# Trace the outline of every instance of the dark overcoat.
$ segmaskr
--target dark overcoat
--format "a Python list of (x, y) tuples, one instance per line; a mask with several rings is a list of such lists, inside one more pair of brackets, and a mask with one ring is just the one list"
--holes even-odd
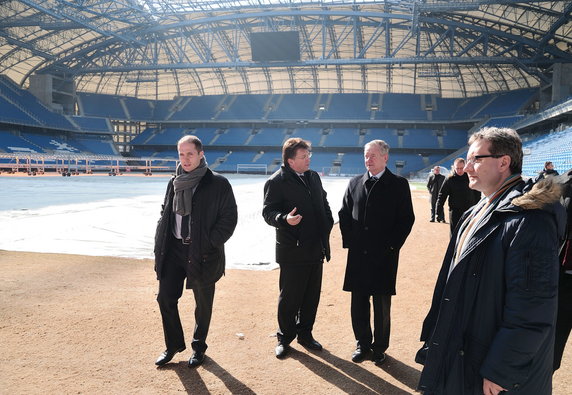
[(434, 292), (431, 308), (423, 324), (421, 339), (426, 345), (418, 355), (418, 362), (425, 363), (418, 388), (426, 394), (482, 395), (483, 377), (515, 393), (526, 395), (547, 395), (551, 393), (551, 386), (558, 275), (558, 240), (564, 229), (562, 208), (557, 202), (559, 194), (543, 190), (531, 191), (527, 203), (519, 207), (511, 202), (522, 195), (525, 185), (522, 181), (501, 200), (495, 210), (485, 216), (469, 241), (466, 249), (453, 271), (448, 275), (456, 244), (456, 233), (465, 228), (459, 225), (448, 247)]
[(369, 177), (369, 173), (352, 178), (349, 183), (344, 196), (342, 208), (339, 213), (339, 222), (344, 248), (349, 248), (343, 290), (364, 293), (394, 295), (400, 248), (401, 248), (410, 232), (414, 222), (414, 215), (409, 184), (405, 178), (393, 174), (387, 167), (384, 173), (371, 189), (369, 194), (366, 193), (365, 184)]
[(445, 176), (441, 174), (436, 174), (432, 173), (428, 178), (427, 184), (427, 188), (432, 197), (432, 202), (435, 202), (437, 200), (441, 187), (445, 180)]
[(464, 173), (460, 176), (453, 171), (452, 175), (445, 179), (438, 193), (437, 206), (442, 209), (446, 200), (448, 199), (448, 203), (450, 210), (457, 210), (463, 213), (479, 201), (481, 193), (469, 188), (469, 183), (468, 174)]
[[(283, 166), (266, 181), (264, 188), (264, 200), (262, 214), (267, 223), (276, 228), (276, 260), (280, 265), (299, 264), (317, 264), (322, 263), (324, 258), (330, 261), (330, 250), (329, 237), (333, 224), (333, 220), (326, 193), (323, 187), (319, 176), (315, 171), (309, 170), (304, 173), (305, 184), (291, 168)], [(296, 214), (302, 215), (302, 221), (296, 226), (289, 225), (286, 221), (287, 216), (293, 209), (297, 209)]]
[[(232, 188), (228, 180), (219, 174), (208, 169), (198, 184), (193, 194), (191, 216), (191, 242), (188, 246), (188, 252), (187, 273), (191, 273), (190, 266), (192, 262), (197, 263), (201, 273), (195, 277), (187, 276), (186, 288), (200, 287), (213, 284), (221, 278), (225, 269), (225, 259), (224, 244), (232, 235), (237, 223), (237, 207)], [(173, 178), (169, 180), (162, 207), (161, 216), (158, 222), (155, 237), (155, 268), (157, 279), (161, 279), (161, 274), (166, 256), (174, 219), (172, 208), (174, 195)]]

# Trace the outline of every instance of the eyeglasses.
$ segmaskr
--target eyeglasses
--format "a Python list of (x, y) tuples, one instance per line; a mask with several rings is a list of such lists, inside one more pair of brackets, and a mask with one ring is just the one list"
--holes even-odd
[(308, 159), (312, 157), (312, 152), (308, 152), (308, 153), (303, 155), (303, 156), (297, 157), (294, 159), (299, 159), (304, 160)]
[(507, 154), (488, 154), (486, 155), (476, 155), (471, 158), (467, 158), (466, 163), (466, 165), (471, 164), (480, 163), (481, 159), (492, 157), (490, 158), (499, 158), (504, 156)]

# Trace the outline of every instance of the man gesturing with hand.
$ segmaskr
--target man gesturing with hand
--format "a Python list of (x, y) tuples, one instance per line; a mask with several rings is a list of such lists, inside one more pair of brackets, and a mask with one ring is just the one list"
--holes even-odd
[(322, 266), (324, 259), (330, 261), (329, 235), (333, 225), (332, 214), (319, 176), (316, 172), (309, 169), (311, 155), (309, 142), (298, 138), (290, 138), (284, 144), (282, 149), (283, 165), (267, 181), (264, 187), (263, 217), (268, 224), (276, 228), (276, 261), (280, 266), (278, 313), (277, 345), (275, 350), (276, 358), (284, 358), (290, 350), (290, 344), (296, 337), (299, 344), (309, 349), (318, 351), (322, 349), (321, 344), (314, 339), (312, 332), (320, 297), (322, 277)]

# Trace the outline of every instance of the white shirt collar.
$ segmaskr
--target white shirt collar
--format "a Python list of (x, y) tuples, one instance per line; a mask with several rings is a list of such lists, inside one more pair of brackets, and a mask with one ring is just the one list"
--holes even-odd
[(380, 179), (383, 174), (384, 174), (385, 170), (385, 169), (383, 170), (379, 173), (375, 175), (372, 175), (371, 172), (368, 171), (369, 176), (371, 177), (375, 176), (378, 179)]

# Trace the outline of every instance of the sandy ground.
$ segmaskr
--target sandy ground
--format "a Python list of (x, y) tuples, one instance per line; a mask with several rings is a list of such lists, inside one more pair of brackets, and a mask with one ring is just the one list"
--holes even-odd
[[(397, 288), (398, 294), (393, 298), (391, 342), (386, 363), (381, 368), (368, 361), (356, 365), (350, 359), (354, 344), (349, 315), (349, 294), (341, 291), (346, 253), (342, 247), (337, 225), (332, 234), (333, 260), (324, 267), (323, 289), (314, 335), (325, 347), (322, 352), (310, 352), (293, 342), (294, 350), (286, 360), (279, 360), (274, 357), (278, 271), (264, 272), (229, 270), (217, 286), (214, 313), (208, 341), (209, 347), (204, 365), (194, 370), (187, 368), (190, 348), (175, 357), (172, 363), (157, 369), (153, 363), (164, 347), (159, 311), (156, 301), (157, 284), (151, 261), (101, 257), (0, 251), (0, 394), (165, 394), (176, 393), (203, 394), (325, 394), (414, 394), (421, 367), (414, 362), (422, 320), (427, 311), (434, 284), (449, 234), (449, 224), (428, 223), (429, 208), (426, 192), (414, 192), (414, 203), (417, 220), (401, 255)], [(572, 383), (572, 341), (568, 343), (562, 367), (554, 376), (554, 394), (569, 394)], [(193, 301), (191, 292), (185, 292), (180, 307), (189, 345), (193, 326)]]

